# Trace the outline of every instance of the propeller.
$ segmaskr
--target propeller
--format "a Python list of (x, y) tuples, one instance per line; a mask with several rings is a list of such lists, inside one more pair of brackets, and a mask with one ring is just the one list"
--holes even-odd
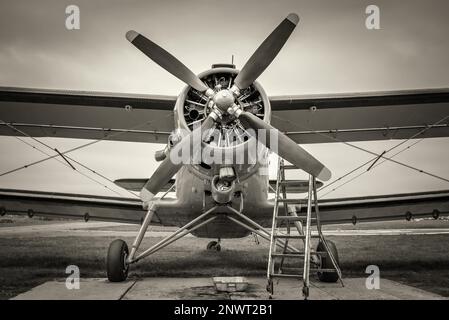
[(251, 85), (264, 71), (277, 55), (286, 42), (298, 23), (299, 19), (298, 14), (290, 13), (274, 30), (262, 43), (253, 54), (236, 77), (234, 83), (240, 90), (245, 89)]
[[(253, 114), (244, 110), (233, 101), (240, 95), (240, 91), (249, 87), (265, 70), (275, 58), (292, 33), (299, 21), (298, 15), (292, 13), (287, 16), (261, 44), (246, 63), (235, 79), (231, 90), (224, 89), (217, 93), (206, 85), (201, 79), (171, 54), (144, 36), (132, 30), (127, 32), (126, 38), (141, 51), (160, 66), (179, 79), (193, 88), (204, 93), (211, 98), (212, 107), (211, 111), (200, 127), (194, 130), (171, 149), (169, 154), (146, 183), (141, 192), (141, 197), (145, 208), (153, 198), (178, 171), (182, 167), (183, 163), (176, 164), (172, 162), (172, 152), (182, 152), (184, 147), (191, 147), (193, 142), (192, 136), (198, 130), (204, 132), (212, 128), (217, 120), (224, 113), (233, 114), (240, 119), (246, 128), (254, 129), (256, 138), (268, 148), (275, 148), (274, 141), (270, 141), (270, 132), (276, 131), (277, 154), (292, 164), (323, 181), (329, 180), (331, 176), (330, 170), (287, 136)], [(261, 132), (265, 137), (260, 137)]]
[[(303, 170), (321, 180), (326, 181), (331, 178), (331, 174), (330, 170), (291, 139), (272, 126), (250, 112), (242, 111), (239, 108), (236, 114), (245, 126), (253, 129), (256, 134), (257, 141), (262, 142), (268, 149), (276, 149), (273, 145), (273, 143), (277, 143), (277, 150), (274, 150), (277, 154), (297, 167)], [(275, 141), (271, 141), (270, 132), (273, 130), (277, 131), (274, 137), (276, 137)], [(261, 133), (265, 135), (263, 138), (258, 135)], [(264, 129), (260, 131), (259, 129)]]
[(143, 53), (164, 69), (185, 83), (199, 91), (204, 92), (210, 95), (214, 92), (201, 81), (197, 75), (195, 74), (181, 62), (167, 51), (142, 35), (133, 30), (131, 30), (126, 33), (126, 38)]
[(145, 206), (148, 206), (148, 204), (152, 199), (169, 181), (179, 170), (182, 167), (183, 163), (173, 163), (172, 159), (174, 159), (174, 153), (182, 153), (185, 147), (190, 148), (194, 142), (193, 136), (198, 133), (199, 129), (200, 134), (206, 132), (214, 126), (217, 115), (215, 112), (211, 112), (207, 118), (203, 122), (201, 127), (195, 129), (189, 134), (181, 139), (181, 141), (171, 148), (169, 153), (146, 183), (140, 192), (140, 196)]

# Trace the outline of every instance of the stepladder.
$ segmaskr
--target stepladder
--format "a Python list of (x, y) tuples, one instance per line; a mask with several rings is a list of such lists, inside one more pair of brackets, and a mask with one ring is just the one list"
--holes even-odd
[[(317, 180), (310, 174), (307, 186), (307, 198), (289, 198), (292, 192), (298, 193), (298, 186), (304, 187), (304, 181), (293, 179), (286, 179), (286, 170), (300, 170), (292, 165), (286, 165), (283, 159), (279, 158), (274, 204), (267, 270), (267, 289), (271, 298), (274, 294), (275, 281), (279, 282), (282, 278), (302, 280), (302, 293), (305, 300), (309, 298), (311, 282), (311, 274), (316, 274), (319, 281), (328, 282), (340, 282), (343, 287), (342, 275), (338, 262), (338, 254), (334, 243), (326, 239), (323, 235), (318, 204), (317, 191)], [(279, 241), (283, 241), (282, 249), (277, 248)], [(290, 245), (294, 241), (294, 246)]]

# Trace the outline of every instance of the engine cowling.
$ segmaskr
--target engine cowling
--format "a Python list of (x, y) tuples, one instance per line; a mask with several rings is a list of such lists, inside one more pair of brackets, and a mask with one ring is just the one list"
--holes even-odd
[[(235, 155), (248, 155), (248, 148), (255, 144), (255, 139), (248, 133), (237, 118), (232, 115), (224, 114), (222, 118), (216, 123), (212, 134), (207, 140), (202, 143), (202, 147), (203, 153), (210, 154), (223, 154), (230, 151)], [(192, 131), (193, 127), (202, 123), (209, 113), (212, 103), (210, 98), (187, 85), (178, 97), (175, 109), (175, 119), (177, 119), (176, 127), (188, 132)], [(235, 102), (241, 106), (243, 110), (251, 112), (268, 123), (270, 122), (271, 109), (269, 100), (265, 92), (262, 87), (258, 82), (254, 82), (251, 86), (242, 92)], [(235, 78), (239, 71), (232, 67), (220, 65), (204, 72), (199, 75), (200, 79), (217, 92), (223, 89), (227, 89), (231, 87)], [(244, 180), (256, 172), (260, 165), (259, 161), (254, 161), (253, 158), (248, 161), (234, 161), (232, 165), (240, 181)], [(201, 161), (201, 164), (189, 165), (189, 170), (196, 175), (202, 178), (209, 179), (218, 174), (221, 166), (207, 161)], [(258, 147), (258, 154), (263, 153), (267, 154), (267, 149)]]

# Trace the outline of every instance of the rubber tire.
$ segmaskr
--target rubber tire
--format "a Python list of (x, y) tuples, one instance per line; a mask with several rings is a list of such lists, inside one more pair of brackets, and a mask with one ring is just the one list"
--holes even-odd
[(207, 244), (207, 250), (213, 250), (218, 252), (221, 251), (221, 245), (216, 241), (212, 241)]
[[(339, 280), (338, 273), (336, 272), (317, 272), (318, 279), (322, 282), (330, 283), (334, 283), (338, 281)], [(327, 240), (326, 243), (327, 243), (330, 250), (335, 259), (336, 259), (337, 265), (339, 265), (339, 260), (337, 248), (334, 242)], [(329, 257), (323, 256), (325, 257), (321, 257), (321, 267), (325, 269), (329, 269), (334, 268), (332, 261)], [(320, 242), (319, 243), (317, 247), (317, 252), (324, 251), (325, 251), (324, 243)]]
[(129, 253), (127, 243), (121, 239), (117, 239), (112, 242), (109, 247), (107, 257), (107, 276), (109, 281), (114, 282), (121, 282), (127, 280), (129, 265), (125, 263)]

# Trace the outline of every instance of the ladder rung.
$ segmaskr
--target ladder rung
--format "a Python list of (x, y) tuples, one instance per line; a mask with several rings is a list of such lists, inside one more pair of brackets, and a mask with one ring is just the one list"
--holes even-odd
[[(303, 277), (302, 274), (294, 273), (273, 273), (275, 274), (270, 274), (270, 277), (276, 277), (295, 278), (301, 278)], [(336, 273), (338, 272), (334, 269), (327, 269), (315, 268), (311, 268), (310, 267), (309, 272), (329, 272)], [(304, 268), (295, 268), (294, 270), (302, 273), (303, 269)], [(292, 268), (287, 269), (291, 272), (292, 270)]]
[[(307, 220), (307, 217), (303, 216), (277, 216), (276, 219), (281, 220), (296, 221), (300, 221)], [(311, 221), (316, 221), (316, 217), (311, 217)]]
[(270, 274), (270, 277), (273, 278), (289, 278), (302, 279), (303, 277), (302, 275), (286, 274)]
[(278, 198), (278, 202), (286, 203), (301, 204), (305, 202), (305, 200), (303, 199), (286, 199)]
[[(277, 234), (272, 235), (276, 238), (295, 239), (304, 239), (307, 237), (304, 235), (299, 235)], [(311, 235), (311, 238), (319, 238), (319, 235)]]
[[(271, 257), (304, 257), (304, 252), (302, 251), (298, 253), (272, 253)], [(328, 256), (327, 252), (323, 251), (312, 251), (311, 250), (310, 255), (315, 255), (324, 256), (324, 255)]]
[[(301, 272), (302, 273), (304, 269), (303, 267), (294, 268), (294, 267), (283, 268), (283, 272), (285, 271), (286, 273), (284, 274), (297, 274), (297, 272)], [(327, 268), (311, 268), (310, 267), (309, 272), (336, 272), (336, 270), (335, 269)]]
[(304, 180), (298, 180), (293, 179), (289, 180), (280, 180), (280, 185), (288, 186), (289, 185), (304, 185)]

